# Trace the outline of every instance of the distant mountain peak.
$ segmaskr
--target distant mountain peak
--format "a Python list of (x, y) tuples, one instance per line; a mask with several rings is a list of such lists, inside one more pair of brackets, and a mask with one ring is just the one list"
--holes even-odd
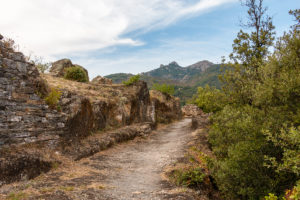
[(160, 68), (169, 67), (180, 67), (178, 63), (175, 61), (170, 62), (168, 65), (161, 64), (160, 67)]
[(175, 61), (171, 61), (173, 62), (169, 63), (169, 65), (175, 65), (179, 66), (177, 62)]
[(204, 71), (208, 68), (214, 65), (215, 64), (207, 60), (202, 60), (204, 61), (200, 61), (191, 65), (190, 65), (185, 68), (194, 69), (201, 69), (199, 70)]

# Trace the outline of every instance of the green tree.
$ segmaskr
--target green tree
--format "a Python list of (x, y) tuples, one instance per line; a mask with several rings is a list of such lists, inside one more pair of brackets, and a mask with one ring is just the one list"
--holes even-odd
[[(218, 186), (223, 192), (227, 199), (259, 199), (270, 193), (278, 195), (283, 194), (285, 189), (291, 188), (299, 180), (300, 160), (300, 133), (298, 128), (300, 120), (300, 38), (299, 29), (296, 24), (289, 33), (285, 33), (278, 41), (272, 54), (268, 50), (274, 42), (274, 28), (270, 18), (266, 14), (266, 10), (262, 4), (263, 0), (248, 0), (244, 3), (248, 8), (249, 21), (246, 26), (254, 30), (249, 34), (241, 30), (233, 43), (233, 53), (229, 56), (233, 62), (229, 64), (232, 69), (227, 71), (222, 78), (224, 87), (222, 89), (226, 98), (225, 104), (219, 108), (211, 118), (212, 124), (209, 136), (209, 140), (216, 156), (211, 169)], [(296, 18), (299, 25), (299, 11), (291, 11)], [(207, 105), (212, 104), (208, 101)]]
[(220, 79), (225, 83), (223, 89), (231, 98), (234, 102), (244, 104), (246, 103), (251, 104), (253, 91), (260, 80), (258, 74), (259, 67), (263, 65), (267, 62), (267, 58), (269, 54), (269, 49), (272, 45), (274, 40), (274, 27), (272, 23), (272, 19), (265, 13), (267, 9), (263, 7), (263, 0), (247, 0), (243, 1), (245, 6), (248, 7), (248, 22), (244, 26), (248, 29), (253, 30), (249, 33), (241, 29), (233, 43), (233, 52), (229, 56), (232, 62), (228, 64), (231, 69), (226, 71), (225, 76)]

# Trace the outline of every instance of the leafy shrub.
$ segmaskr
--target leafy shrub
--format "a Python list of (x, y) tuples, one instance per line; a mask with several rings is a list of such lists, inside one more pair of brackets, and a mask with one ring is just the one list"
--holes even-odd
[(206, 175), (205, 175), (200, 167), (191, 167), (191, 168), (176, 170), (173, 172), (173, 176), (177, 185), (181, 185), (187, 187), (196, 187), (200, 185), (203, 181)]
[(165, 94), (174, 95), (175, 90), (174, 86), (165, 84), (153, 84), (152, 89), (155, 90), (159, 91)]
[(278, 199), (285, 200), (299, 200), (300, 198), (300, 181), (290, 190), (286, 190), (285, 195), (284, 197), (280, 198), (273, 194), (274, 193), (269, 193), (268, 196), (265, 196), (265, 200), (280, 200)]
[[(264, 166), (264, 155), (271, 153), (277, 154), (278, 150), (274, 149), (272, 144), (266, 142), (265, 138), (261, 131), (264, 127), (264, 123), (267, 119), (263, 111), (248, 105), (241, 107), (227, 105), (223, 110), (213, 115), (211, 119), (213, 123), (209, 133), (209, 141), (212, 145), (215, 154), (217, 159), (213, 161), (212, 172), (214, 179), (215, 179), (220, 190), (226, 195), (227, 199), (255, 199), (259, 199), (269, 192), (273, 190), (275, 185), (277, 186), (283, 184), (283, 180), (275, 175), (272, 169)], [(290, 178), (287, 173), (286, 177)]]
[(278, 200), (278, 197), (275, 195), (271, 193), (270, 192), (268, 196), (265, 196), (265, 200)]
[(130, 80), (124, 81), (123, 80), (123, 84), (127, 86), (131, 85), (139, 81), (140, 79), (140, 75), (139, 74), (134, 76), (133, 76), (128, 79)]
[(64, 78), (70, 80), (72, 80), (80, 82), (88, 82), (88, 76), (86, 72), (82, 68), (78, 66), (76, 66), (72, 67), (66, 68)]
[(58, 104), (60, 98), (62, 94), (60, 91), (54, 88), (51, 88), (51, 91), (45, 99), (44, 99), (49, 106), (50, 108), (60, 110), (60, 106)]
[(195, 104), (205, 112), (207, 113), (220, 111), (226, 104), (227, 103), (226, 96), (223, 92), (215, 88), (214, 88), (207, 85), (204, 88), (200, 87), (198, 87), (198, 91), (196, 96), (194, 98), (193, 102), (191, 102)]
[(298, 181), (296, 185), (290, 190), (287, 190), (285, 193), (285, 199), (288, 200), (299, 200), (300, 198), (300, 181)]

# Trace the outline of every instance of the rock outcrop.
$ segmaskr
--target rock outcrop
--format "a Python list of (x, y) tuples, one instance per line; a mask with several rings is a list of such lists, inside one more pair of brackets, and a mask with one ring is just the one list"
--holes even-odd
[(83, 67), (79, 65), (75, 64), (72, 63), (70, 59), (62, 59), (57, 61), (53, 63), (52, 62), (52, 67), (50, 69), (50, 73), (54, 76), (60, 77), (64, 77), (65, 71), (68, 68), (77, 66), (78, 67), (79, 67), (85, 71), (88, 77), (88, 71)]
[(123, 126), (130, 125), (134, 123), (149, 122), (151, 119), (149, 111), (150, 103), (150, 98), (148, 89), (146, 83), (141, 81), (131, 86), (119, 85), (102, 85), (88, 84), (71, 81), (49, 75), (43, 75), (42, 77), (46, 80), (51, 88), (55, 88), (60, 91), (62, 95), (58, 103), (62, 111), (66, 116), (65, 125), (66, 123), (67, 130), (64, 137), (73, 140), (83, 138), (88, 136), (93, 132), (101, 131), (101, 130), (109, 128), (117, 128)]
[(191, 117), (192, 116), (198, 116), (203, 114), (203, 111), (197, 106), (193, 104), (189, 104), (187, 105), (186, 105), (181, 108), (183, 115)]
[(155, 122), (160, 123), (169, 123), (175, 120), (181, 119), (182, 117), (182, 113), (181, 111), (179, 98), (176, 98), (168, 94), (166, 94), (156, 90), (151, 90), (150, 92), (150, 96), (152, 108), (152, 117)]
[(91, 82), (93, 84), (112, 84), (112, 80), (101, 76), (98, 76), (94, 78)]

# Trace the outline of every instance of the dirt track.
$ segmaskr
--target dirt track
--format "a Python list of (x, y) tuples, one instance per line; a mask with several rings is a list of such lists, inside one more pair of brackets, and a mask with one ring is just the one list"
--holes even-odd
[[(105, 200), (118, 199), (122, 200), (137, 199), (155, 200), (156, 199), (195, 199), (194, 194), (184, 190), (179, 190), (170, 184), (163, 178), (162, 173), (165, 167), (173, 163), (184, 156), (184, 152), (187, 145), (193, 138), (190, 128), (191, 119), (184, 119), (180, 121), (165, 127), (156, 131), (147, 138), (139, 138), (129, 142), (118, 145), (110, 149), (73, 163), (69, 163), (49, 173), (27, 182), (5, 186), (0, 189), (0, 193), (7, 195), (13, 191), (14, 193), (23, 195), (25, 199), (66, 200), (84, 200), (89, 199), (96, 200)], [(24, 191), (22, 194), (18, 191)]]

